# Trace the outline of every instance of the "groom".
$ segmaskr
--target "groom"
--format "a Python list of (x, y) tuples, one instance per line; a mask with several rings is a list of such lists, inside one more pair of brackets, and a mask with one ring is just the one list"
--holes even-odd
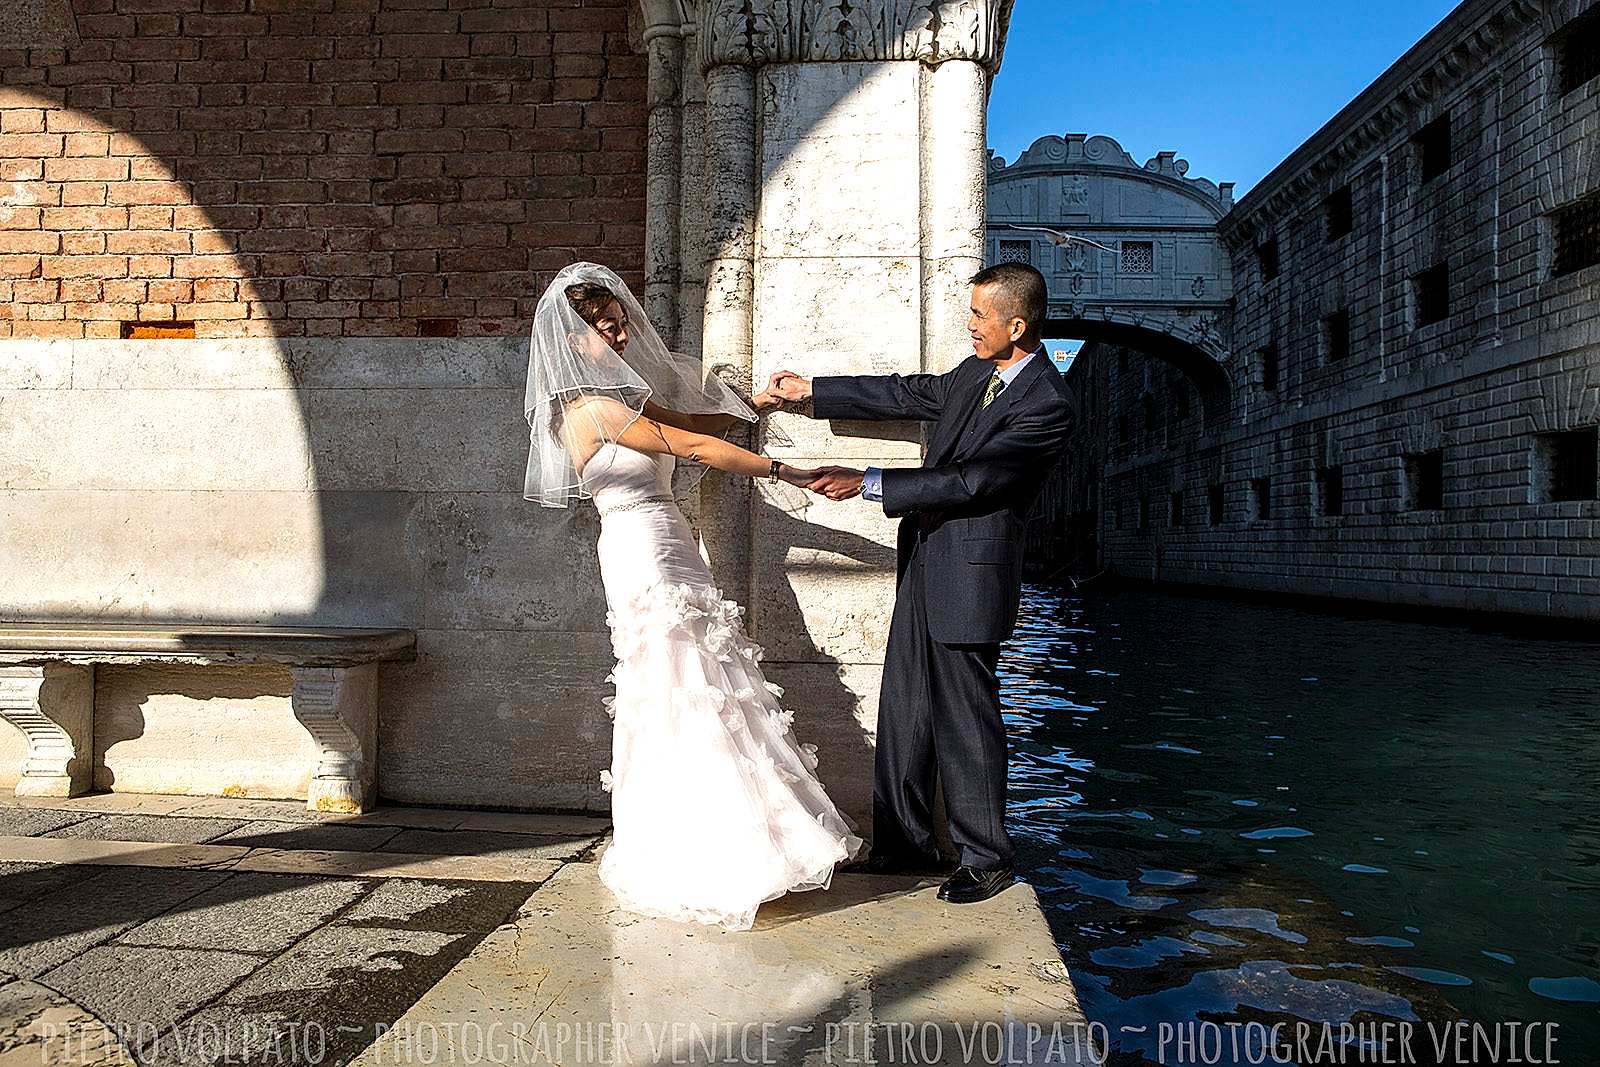
[(769, 390), (819, 419), (918, 420), (933, 424), (922, 468), (827, 468), (811, 488), (839, 501), (857, 495), (882, 503), (886, 516), (900, 517), (896, 597), (884, 667), (875, 758), (872, 852), (864, 868), (875, 873), (924, 873), (943, 868), (932, 829), (936, 769), (942, 783), (951, 839), (960, 851), (959, 866), (939, 889), (939, 899), (967, 904), (990, 898), (1013, 882), (1013, 849), (1003, 824), (1008, 756), (995, 676), (1001, 643), (1013, 630), (1020, 594), (1025, 519), (1044, 480), (1062, 453), (1072, 416), (1063, 382), (1040, 343), (1047, 298), (1044, 276), (1027, 265), (1005, 264), (985, 269), (972, 279), (970, 333), (975, 354), (944, 375), (830, 376), (807, 380), (788, 370), (774, 375)]

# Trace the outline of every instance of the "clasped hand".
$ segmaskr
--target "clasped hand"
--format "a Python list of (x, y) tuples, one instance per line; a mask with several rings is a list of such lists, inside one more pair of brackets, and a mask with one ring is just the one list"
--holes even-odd
[[(836, 501), (846, 500), (861, 494), (864, 482), (864, 471), (840, 466), (804, 469), (783, 465), (779, 474), (784, 481)], [(785, 370), (773, 374), (766, 389), (750, 399), (759, 415), (794, 409), (803, 409), (812, 401), (811, 383), (794, 372)]]

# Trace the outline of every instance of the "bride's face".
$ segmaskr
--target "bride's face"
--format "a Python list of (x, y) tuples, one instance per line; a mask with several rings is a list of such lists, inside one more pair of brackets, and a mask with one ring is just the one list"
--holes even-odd
[(591, 326), (606, 342), (613, 351), (620, 355), (626, 350), (629, 340), (628, 332), (629, 320), (619, 301), (613, 300), (600, 312)]

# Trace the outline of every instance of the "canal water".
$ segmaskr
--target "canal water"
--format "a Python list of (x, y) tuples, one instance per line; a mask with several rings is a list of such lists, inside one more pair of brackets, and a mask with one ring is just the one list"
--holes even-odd
[[(1009, 822), (1021, 871), (1038, 892), (1089, 1019), (1106, 1025), (1115, 1064), (1342, 1062), (1331, 1058), (1270, 1058), (1264, 1048), (1299, 1054), (1328, 1040), (1396, 1040), (1411, 1023), (1411, 1062), (1459, 1062), (1457, 1043), (1441, 1059), (1433, 1039), (1478, 1041), (1473, 1063), (1510, 1063), (1508, 1040), (1542, 1058), (1547, 1035), (1561, 1064), (1600, 1064), (1600, 645), (1593, 641), (1323, 613), (1290, 607), (1139, 591), (1084, 596), (1037, 585), (1026, 590), (1022, 621), (1002, 660), (1002, 688), (1012, 752)], [(1503, 1042), (1495, 1059), (1485, 1043), (1497, 1035)]]

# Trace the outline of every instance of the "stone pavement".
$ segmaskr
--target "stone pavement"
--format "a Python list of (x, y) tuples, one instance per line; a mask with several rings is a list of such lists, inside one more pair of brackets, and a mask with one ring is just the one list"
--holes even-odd
[(293, 803), (118, 794), (52, 801), (0, 799), (0, 1067), (43, 1064), (648, 1063), (1092, 1062), (1073, 991), (1030, 888), (1019, 884), (985, 904), (959, 909), (936, 901), (934, 882), (840, 874), (828, 891), (796, 894), (763, 907), (755, 930), (738, 934), (635, 917), (616, 911), (595, 872), (608, 824), (594, 818), (392, 808), (353, 817), (318, 816)]

